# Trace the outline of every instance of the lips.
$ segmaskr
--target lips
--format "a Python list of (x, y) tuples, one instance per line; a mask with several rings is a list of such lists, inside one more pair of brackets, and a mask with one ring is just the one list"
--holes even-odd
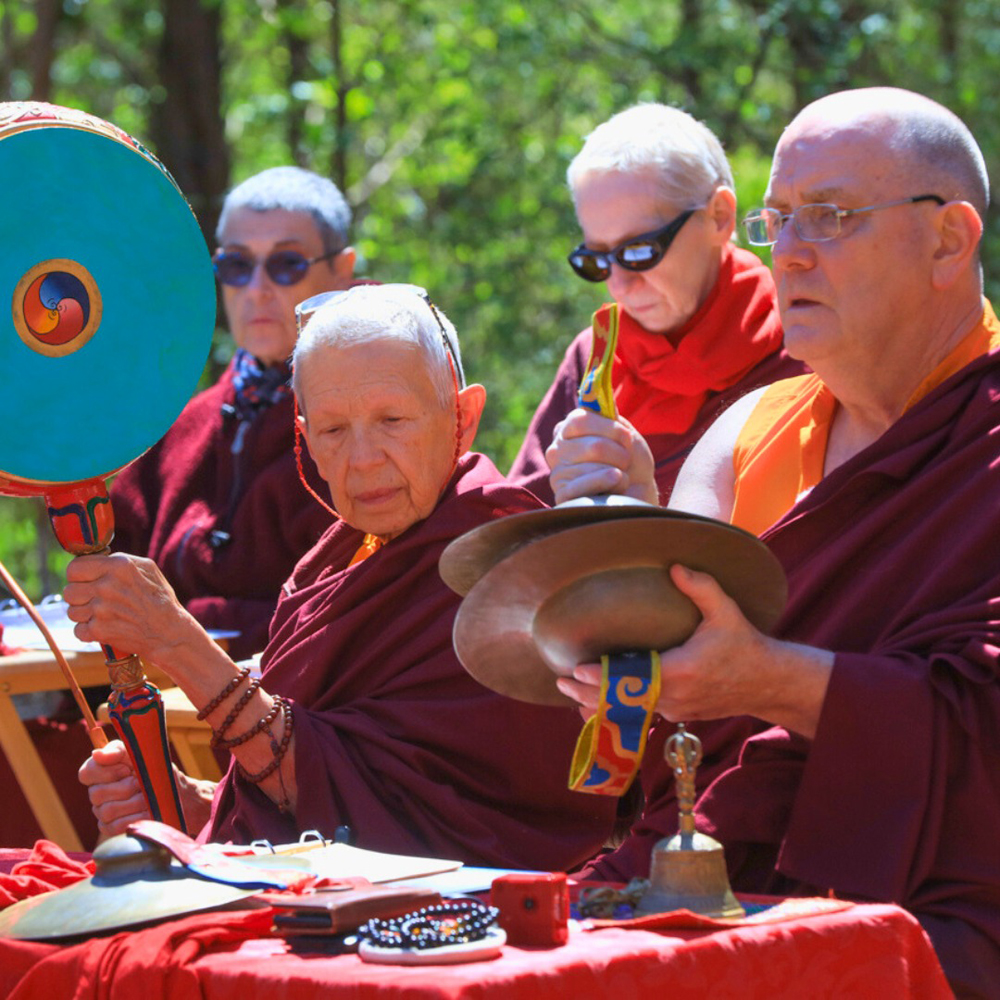
[(356, 503), (367, 505), (378, 505), (387, 503), (395, 497), (398, 492), (398, 488), (392, 487), (385, 487), (355, 494), (354, 499)]

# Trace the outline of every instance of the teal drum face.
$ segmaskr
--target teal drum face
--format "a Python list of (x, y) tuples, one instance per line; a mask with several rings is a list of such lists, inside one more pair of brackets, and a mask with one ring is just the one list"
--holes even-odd
[(108, 476), (148, 449), (166, 432), (194, 391), (207, 358), (215, 322), (216, 296), (209, 252), (194, 215), (169, 174), (149, 152), (112, 125), (70, 109), (37, 104), (0, 104), (0, 188), (6, 200), (0, 215), (0, 368), (6, 379), (0, 398), (0, 492), (25, 492), (25, 486), (70, 483)]

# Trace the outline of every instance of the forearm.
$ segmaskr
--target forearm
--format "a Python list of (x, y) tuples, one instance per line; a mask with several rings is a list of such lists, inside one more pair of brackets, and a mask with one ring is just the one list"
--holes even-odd
[(748, 710), (740, 714), (751, 715), (809, 738), (815, 735), (827, 690), (835, 656), (832, 652), (803, 645), (765, 638), (766, 668), (757, 673), (756, 680), (749, 688)]

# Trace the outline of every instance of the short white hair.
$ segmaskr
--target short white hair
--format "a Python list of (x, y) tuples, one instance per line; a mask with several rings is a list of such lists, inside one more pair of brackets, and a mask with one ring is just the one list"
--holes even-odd
[(575, 200), (579, 182), (588, 173), (646, 173), (652, 176), (664, 201), (680, 209), (703, 207), (720, 185), (735, 190), (732, 171), (720, 141), (708, 127), (680, 109), (657, 103), (640, 103), (618, 113), (593, 130), (567, 170), (567, 182)]
[(427, 369), (443, 406), (454, 405), (454, 385), (452, 365), (460, 388), (465, 385), (457, 334), (452, 323), (416, 285), (357, 285), (345, 291), (324, 293), (300, 304), (296, 311), (303, 323), (292, 357), (292, 386), (301, 409), (305, 411), (301, 390), (300, 370), (305, 359), (316, 350), (383, 339), (415, 344), (427, 361)]

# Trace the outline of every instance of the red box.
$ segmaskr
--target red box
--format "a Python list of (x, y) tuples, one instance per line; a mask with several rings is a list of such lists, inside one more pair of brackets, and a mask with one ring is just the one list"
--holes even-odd
[(517, 946), (536, 946), (551, 947), (565, 944), (568, 939), (569, 898), (566, 875), (562, 873), (516, 874), (500, 876), (491, 883), (491, 904), (499, 909), (499, 925), (506, 933), (508, 943)]

